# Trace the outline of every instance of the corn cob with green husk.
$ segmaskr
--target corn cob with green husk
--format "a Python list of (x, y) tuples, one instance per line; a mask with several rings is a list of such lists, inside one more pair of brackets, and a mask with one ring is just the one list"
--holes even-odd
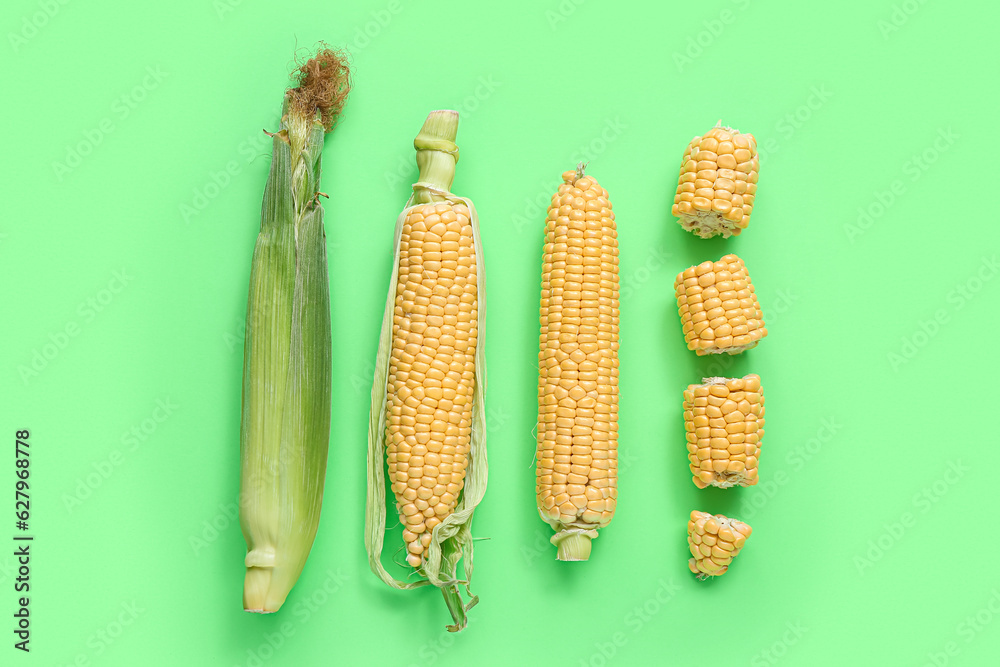
[(324, 48), (297, 70), (298, 86), (285, 94), (280, 130), (273, 135), (273, 158), (263, 200), (261, 227), (253, 254), (245, 338), (241, 441), (240, 524), (249, 549), (245, 559), (244, 609), (264, 613), (278, 611), (300, 575), (312, 545), (319, 522), (329, 442), (331, 390), (331, 332), (328, 277), (323, 212), (318, 200), (321, 156), (325, 133), (330, 131), (349, 91), (349, 72), (344, 55)]
[[(487, 478), (484, 395), (486, 379), (482, 332), (485, 312), (484, 272), (476, 211), (470, 200), (449, 193), (459, 153), (455, 140), (459, 115), (453, 111), (433, 111), (414, 141), (420, 174), (409, 202), (397, 220), (393, 270), (383, 322), (373, 388), (369, 441), (366, 544), (372, 569), (386, 584), (401, 590), (431, 584), (441, 589), (454, 622), (448, 629), (455, 632), (466, 626), (466, 613), (477, 601), (469, 589), (473, 554), (470, 528), (473, 511), (484, 494)], [(395, 580), (381, 564), (386, 518), (386, 482), (383, 468), (386, 464), (403, 532), (407, 562), (423, 579), (408, 583)], [(457, 578), (458, 560), (463, 559), (464, 579)], [(463, 585), (471, 599), (464, 603), (458, 586)]]

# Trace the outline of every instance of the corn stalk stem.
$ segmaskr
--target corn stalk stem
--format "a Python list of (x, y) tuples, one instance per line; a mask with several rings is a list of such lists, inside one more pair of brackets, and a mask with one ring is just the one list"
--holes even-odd
[[(414, 140), (414, 145), (419, 173), (418, 183), (426, 184), (440, 191), (449, 192), (454, 178), (456, 165), (459, 155), (458, 147), (454, 142), (457, 135), (459, 116), (456, 111), (440, 110), (429, 114), (420, 132)], [(413, 204), (421, 204), (442, 201), (446, 198), (429, 189), (416, 186), (414, 193)]]
[(466, 613), (478, 603), (478, 597), (473, 596), (468, 604), (464, 604), (457, 583), (453, 583), (441, 588), (445, 601), (455, 624), (446, 626), (446, 629), (450, 632), (458, 632), (465, 628), (467, 624), (467, 618)]
[(585, 534), (575, 533), (567, 536), (558, 542), (557, 557), (558, 561), (584, 561), (588, 560), (591, 552), (591, 538)]

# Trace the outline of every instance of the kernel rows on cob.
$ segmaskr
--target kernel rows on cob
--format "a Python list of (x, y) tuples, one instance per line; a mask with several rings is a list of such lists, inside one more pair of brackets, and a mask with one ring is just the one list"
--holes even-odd
[(684, 394), (684, 415), (688, 453), (694, 484), (701, 489), (710, 485), (723, 488), (756, 485), (758, 480), (758, 463), (761, 439), (764, 433), (764, 399), (759, 376), (749, 375), (736, 379), (716, 377), (705, 378), (702, 384), (690, 384)]
[(756, 346), (767, 333), (753, 286), (742, 260), (734, 254), (728, 254), (716, 262), (707, 261), (682, 271), (675, 280), (675, 291), (684, 334), (688, 348), (700, 355), (725, 353), (736, 354)]
[(407, 563), (420, 568), (435, 525), (453, 512), (462, 489), (471, 437), (471, 419), (475, 378), (475, 352), (478, 335), (475, 256), (468, 208), (464, 204), (431, 203), (411, 208), (406, 216), (400, 243), (396, 304), (393, 323), (393, 346), (389, 369), (389, 399), (387, 405), (389, 474), (405, 528), (403, 535), (408, 550)]
[(672, 211), (684, 229), (706, 239), (720, 234), (726, 238), (739, 234), (748, 226), (757, 188), (759, 161), (754, 137), (729, 127), (721, 127), (721, 123), (702, 136), (692, 139), (684, 154)]
[[(375, 376), (369, 438), (369, 489), (365, 543), (372, 569), (386, 584), (403, 590), (430, 584), (440, 587), (455, 623), (447, 628), (454, 632), (466, 626), (466, 612), (478, 601), (467, 588), (472, 569), (471, 515), (485, 492), (487, 473), (485, 446), (485, 359), (483, 351), (484, 276), (477, 216), (471, 201), (449, 193), (459, 152), (454, 143), (459, 115), (453, 111), (432, 111), (414, 142), (421, 174), (413, 195), (397, 221), (394, 267), (384, 319)], [(407, 563), (427, 579), (409, 583), (398, 582), (380, 564), (385, 527), (383, 462), (388, 461), (389, 478), (403, 530)], [(462, 600), (458, 586), (463, 583), (472, 600), (466, 604)], [(464, 580), (456, 575), (458, 561), (464, 557)]]
[(716, 576), (724, 574), (733, 560), (739, 553), (752, 531), (750, 526), (742, 522), (720, 515), (714, 515), (698, 511), (692, 511), (688, 525), (688, 537), (689, 547), (692, 557), (689, 561), (689, 569), (703, 579), (709, 576)]
[(608, 525), (614, 514), (617, 497), (617, 449), (619, 316), (618, 244), (615, 220), (608, 194), (580, 165), (576, 171), (567, 171), (551, 201), (546, 220), (540, 310), (536, 491), (539, 514), (556, 532), (552, 539), (559, 561), (588, 560), (597, 529)]

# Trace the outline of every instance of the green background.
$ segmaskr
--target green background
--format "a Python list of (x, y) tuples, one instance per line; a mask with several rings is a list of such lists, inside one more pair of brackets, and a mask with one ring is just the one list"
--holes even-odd
[[(997, 8), (991, 3), (856, 1), (809, 7), (800, 3), (714, 0), (698, 3), (505, 2), (211, 2), (137, 3), (16, 0), (3, 9), (4, 214), (0, 218), (1, 325), (0, 502), (0, 663), (51, 665), (689, 665), (987, 665), (1000, 650), (996, 398), (999, 227), (996, 222)], [(393, 592), (370, 574), (363, 545), (366, 443), (372, 367), (390, 272), (393, 225), (416, 174), (411, 143), (428, 110), (453, 107), (462, 113), (455, 191), (478, 205), (488, 277), (487, 343), (490, 485), (475, 520), (477, 608), (460, 636), (444, 633), (447, 611), (436, 591)], [(243, 316), (270, 148), (260, 129), (273, 129), (292, 60), (320, 40), (352, 50), (355, 87), (323, 157), (334, 340), (333, 420), (325, 503), (319, 534), (302, 577), (280, 613), (263, 618), (241, 612), (244, 543), (235, 519)], [(620, 229), (621, 285), (620, 505), (586, 564), (558, 564), (532, 497), (542, 207), (563, 172), (582, 159), (611, 195)], [(704, 375), (760, 373), (768, 402), (760, 485), (748, 489), (698, 491), (689, 479), (680, 406), (682, 388)], [(756, 135), (763, 157), (752, 227), (739, 239), (703, 241), (683, 232), (669, 212), (683, 147), (720, 120)], [(759, 347), (736, 358), (700, 359), (684, 347), (671, 286), (676, 272), (735, 251), (748, 263), (770, 333)], [(13, 577), (13, 439), (17, 428), (31, 429), (32, 652), (12, 649)], [(692, 508), (731, 514), (751, 523), (754, 534), (726, 577), (701, 583), (687, 571), (686, 518)]]

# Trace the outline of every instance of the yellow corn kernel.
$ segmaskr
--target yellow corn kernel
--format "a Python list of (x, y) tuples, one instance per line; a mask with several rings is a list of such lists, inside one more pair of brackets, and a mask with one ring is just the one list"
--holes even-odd
[(617, 502), (617, 449), (619, 312), (618, 248), (614, 214), (607, 193), (593, 177), (584, 175), (582, 165), (575, 171), (568, 171), (551, 202), (546, 221), (541, 294), (537, 442), (536, 499), (540, 515), (557, 533), (551, 540), (558, 548), (558, 559), (568, 561), (588, 560), (596, 530), (610, 524)]
[(726, 488), (734, 486), (752, 486), (757, 484), (761, 442), (764, 432), (764, 399), (759, 376), (749, 375), (742, 378), (705, 378), (702, 384), (691, 384), (684, 392), (683, 405), (688, 455), (694, 484), (700, 488), (711, 486)]
[(756, 346), (767, 333), (753, 286), (742, 260), (734, 254), (729, 254), (715, 262), (709, 261), (690, 267), (678, 275), (675, 281), (675, 291), (683, 330), (688, 348), (700, 355), (725, 353), (736, 354)]
[(752, 134), (744, 133), (729, 127), (722, 127), (721, 122), (704, 135), (695, 137), (689, 144), (684, 154), (672, 210), (684, 229), (704, 238), (720, 235), (726, 238), (739, 234), (748, 226), (753, 207), (757, 184), (759, 165), (755, 139)]
[(473, 231), (468, 206), (445, 201), (410, 208), (403, 224), (398, 261), (398, 274), (386, 403), (387, 445), (389, 477), (405, 530), (406, 560), (412, 567), (421, 567), (434, 527), (454, 511), (464, 483), (470, 445), (478, 331), (477, 271)]
[(724, 574), (733, 560), (738, 555), (752, 531), (750, 526), (742, 522), (720, 515), (713, 515), (698, 511), (692, 511), (688, 525), (688, 542), (692, 557), (689, 561), (689, 569), (701, 579)]

